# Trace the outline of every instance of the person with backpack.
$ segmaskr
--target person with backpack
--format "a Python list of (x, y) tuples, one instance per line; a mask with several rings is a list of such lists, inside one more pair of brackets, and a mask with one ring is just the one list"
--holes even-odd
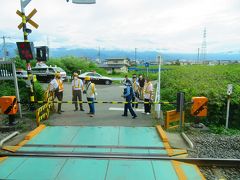
[(123, 96), (126, 100), (127, 103), (124, 104), (124, 114), (121, 116), (128, 116), (128, 110), (129, 110), (132, 116), (132, 119), (135, 119), (137, 116), (133, 109), (132, 110), (131, 102), (133, 95), (134, 97), (134, 92), (132, 86), (131, 87), (131, 82), (130, 80), (126, 80), (124, 89)]
[(96, 97), (96, 91), (95, 84), (91, 82), (90, 76), (86, 76), (85, 79), (85, 88), (84, 93), (86, 94), (88, 103), (89, 104), (90, 112), (87, 114), (90, 114), (90, 117), (94, 117), (95, 111), (94, 105), (94, 101)]

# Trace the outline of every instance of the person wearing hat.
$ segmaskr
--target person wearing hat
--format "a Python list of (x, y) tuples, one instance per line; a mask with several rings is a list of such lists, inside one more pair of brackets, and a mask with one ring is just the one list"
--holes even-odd
[(138, 108), (138, 103), (137, 102), (139, 98), (139, 91), (140, 87), (138, 82), (137, 81), (137, 76), (135, 75), (133, 75), (132, 80), (132, 87), (134, 92), (134, 96), (132, 96), (132, 102), (136, 102), (134, 103), (132, 103), (132, 107)]
[[(55, 77), (50, 83), (50, 91), (54, 91), (55, 95), (56, 98), (57, 96), (58, 101), (62, 101), (63, 97), (63, 90), (64, 92), (63, 81), (62, 82), (61, 77), (60, 72), (56, 72), (58, 73), (55, 73)], [(61, 107), (62, 103), (58, 103), (58, 111), (57, 109), (58, 114), (62, 114), (60, 113), (65, 112), (61, 110)]]
[(85, 88), (84, 93), (86, 94), (88, 103), (89, 104), (90, 112), (87, 114), (90, 114), (90, 117), (93, 117), (95, 113), (94, 102), (94, 100), (96, 96), (96, 91), (95, 84), (91, 82), (91, 80), (89, 76), (86, 76), (85, 79)]
[[(76, 73), (73, 74), (72, 87), (72, 94), (73, 98), (72, 98), (74, 102), (75, 106), (75, 110), (73, 111), (78, 111), (78, 102), (76, 101), (82, 101), (82, 93), (84, 89), (83, 81), (82, 80), (78, 78), (78, 74)], [(79, 104), (80, 108), (80, 111), (84, 111), (82, 103)]]
[(121, 116), (128, 116), (128, 108), (131, 114), (133, 119), (135, 119), (137, 116), (133, 109), (132, 110), (131, 102), (132, 98), (134, 95), (134, 93), (132, 87), (131, 82), (128, 78), (128, 80), (126, 80), (124, 89), (123, 96), (126, 100), (126, 103), (124, 105), (124, 114)]

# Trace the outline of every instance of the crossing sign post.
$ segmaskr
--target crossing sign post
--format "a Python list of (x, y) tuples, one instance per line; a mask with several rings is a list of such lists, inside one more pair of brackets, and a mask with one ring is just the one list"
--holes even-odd
[[(27, 23), (31, 24), (33, 27), (38, 28), (38, 24), (36, 23), (32, 20), (31, 19), (37, 12), (36, 8), (35, 10), (34, 8), (28, 16), (25, 15), (25, 7), (32, 1), (30, 0), (20, 0), (21, 6), (21, 12), (18, 10), (16, 11), (17, 15), (18, 15), (22, 18), (22, 22), (18, 25), (18, 29), (22, 29), (23, 30), (24, 42), (21, 42), (17, 43), (20, 57), (25, 60), (26, 60), (26, 65), (28, 76), (28, 78), (30, 82), (30, 102), (34, 102), (35, 101), (34, 94), (34, 84), (32, 76), (30, 60), (32, 60), (34, 57), (33, 43), (29, 42), (28, 41), (28, 34), (32, 33), (31, 32), (31, 30), (27, 28)], [(33, 105), (30, 105), (30, 107), (33, 111)]]
[[(39, 26), (39, 25), (32, 20), (31, 19), (37, 12), (36, 8), (35, 10), (34, 8), (31, 13), (27, 16), (25, 17), (26, 19), (26, 23), (29, 23), (30, 24), (37, 29)], [(22, 18), (23, 18), (23, 14), (18, 10), (15, 12)], [(23, 24), (25, 23), (21, 22), (18, 26), (18, 30), (19, 29), (23, 28)]]

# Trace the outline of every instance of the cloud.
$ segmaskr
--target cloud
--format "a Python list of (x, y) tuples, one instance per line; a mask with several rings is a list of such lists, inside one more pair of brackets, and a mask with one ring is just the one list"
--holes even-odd
[[(207, 52), (213, 52), (239, 49), (240, 43), (239, 38), (240, 26), (239, 22), (240, 18), (239, 10), (240, 6), (239, 0), (180, 0), (170, 0), (166, 1), (162, 0), (97, 0), (97, 4), (91, 5), (79, 5), (68, 3), (64, 0), (33, 0), (26, 8), (26, 15), (34, 8), (38, 10), (37, 14), (32, 19), (40, 25), (36, 31), (32, 26), (33, 33), (28, 37), (37, 44), (46, 44), (48, 36), (50, 47), (86, 47), (90, 47), (95, 48), (99, 46), (109, 49), (127, 49), (132, 50), (137, 47), (139, 51), (144, 50), (166, 49), (175, 52), (196, 52), (201, 46), (204, 26), (207, 28)], [(1, 14), (0, 19), (0, 30), (6, 35), (10, 34), (18, 37), (22, 37), (22, 32), (16, 28), (21, 20), (14, 12), (21, 7), (18, 1), (2, 1), (0, 9)]]

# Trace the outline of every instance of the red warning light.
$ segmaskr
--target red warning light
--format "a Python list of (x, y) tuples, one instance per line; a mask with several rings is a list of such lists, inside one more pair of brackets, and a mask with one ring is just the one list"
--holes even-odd
[(22, 49), (26, 48), (25, 47), (24, 43), (20, 43), (20, 48)]
[(17, 42), (17, 44), (19, 55), (22, 60), (30, 60), (34, 59), (34, 47), (32, 42)]

